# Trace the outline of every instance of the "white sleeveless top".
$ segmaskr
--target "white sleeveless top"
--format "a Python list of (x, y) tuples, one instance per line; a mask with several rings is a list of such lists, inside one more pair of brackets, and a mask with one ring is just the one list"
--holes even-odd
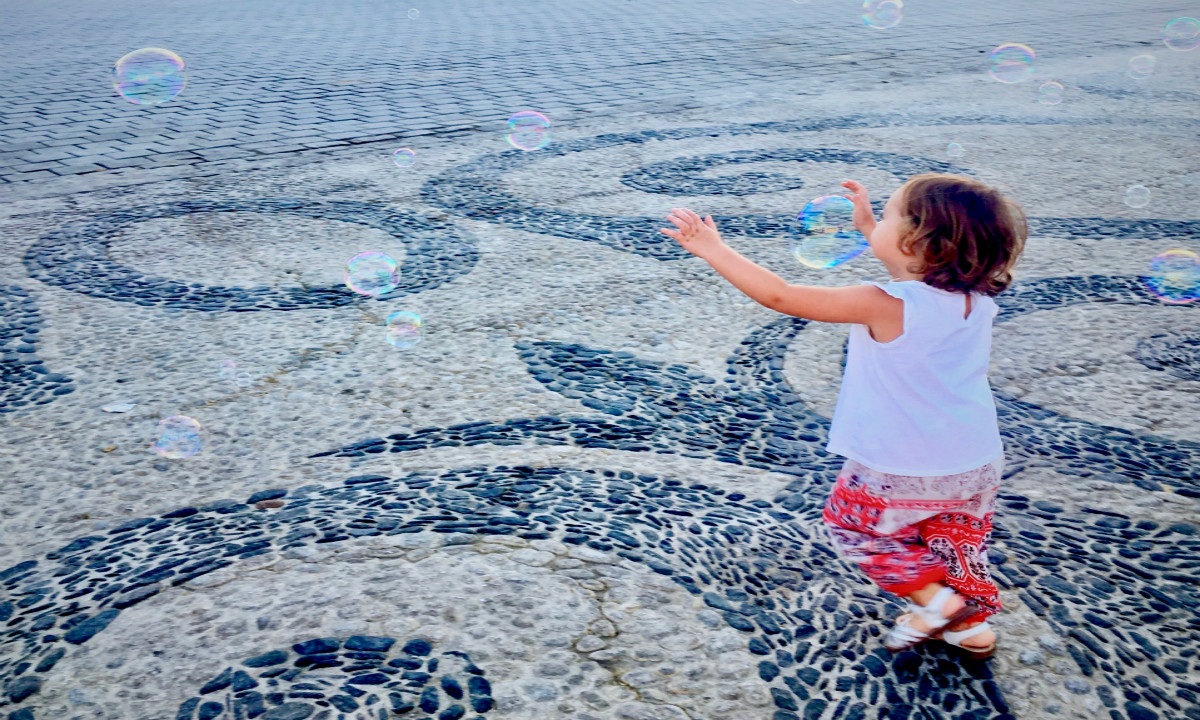
[(928, 476), (957, 474), (983, 466), (1003, 455), (995, 405), (987, 377), (989, 363), (992, 323), (999, 308), (991, 297), (977, 293), (972, 294), (970, 315), (964, 319), (966, 295), (937, 289), (917, 280), (872, 283), (903, 302), (903, 334), (884, 344), (872, 339), (866, 325), (852, 324), (845, 369), (826, 450), (853, 459), (874, 470), (897, 475)]

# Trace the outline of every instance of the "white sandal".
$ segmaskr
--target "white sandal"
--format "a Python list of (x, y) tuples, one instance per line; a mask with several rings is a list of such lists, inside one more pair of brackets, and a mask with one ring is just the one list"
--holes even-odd
[(994, 654), (996, 649), (996, 644), (994, 640), (990, 645), (983, 647), (962, 645), (961, 641), (992, 629), (985, 621), (961, 631), (943, 631), (941, 639), (948, 644), (960, 648), (975, 659), (984, 659)]
[[(942, 637), (945, 632), (944, 627), (961, 622), (979, 611), (970, 602), (964, 603), (964, 607), (950, 617), (943, 617), (942, 612), (946, 601), (956, 593), (952, 587), (945, 587), (937, 592), (926, 606), (921, 606), (911, 602), (908, 607), (909, 612), (897, 618), (896, 622), (883, 639), (884, 647), (894, 652), (909, 649), (927, 640)], [(914, 616), (919, 617), (930, 629), (927, 633), (913, 628), (910, 622)], [(971, 633), (976, 628), (970, 628), (966, 632)]]

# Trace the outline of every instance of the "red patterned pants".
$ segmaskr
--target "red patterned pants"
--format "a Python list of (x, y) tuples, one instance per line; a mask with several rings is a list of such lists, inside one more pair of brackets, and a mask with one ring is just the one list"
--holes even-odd
[(929, 477), (901, 476), (878, 472), (852, 460), (846, 460), (822, 515), (835, 549), (841, 557), (857, 564), (881, 589), (903, 597), (934, 582), (943, 582), (978, 603), (982, 610), (968, 621), (981, 620), (1001, 609), (997, 586), (991, 581), (986, 552), (992, 529), (992, 517), (1003, 468), (1003, 459), (958, 475)]

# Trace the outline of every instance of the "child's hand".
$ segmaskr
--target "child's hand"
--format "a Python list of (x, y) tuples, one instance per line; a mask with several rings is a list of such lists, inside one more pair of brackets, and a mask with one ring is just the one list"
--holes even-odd
[(861, 183), (851, 180), (847, 180), (840, 185), (850, 190), (854, 194), (845, 196), (854, 203), (853, 221), (856, 227), (864, 236), (869, 237), (876, 224), (867, 190)]
[(667, 219), (676, 226), (677, 230), (666, 228), (661, 229), (662, 233), (676, 240), (687, 250), (698, 257), (704, 258), (724, 245), (711, 215), (702, 220), (697, 214), (686, 208), (674, 208)]

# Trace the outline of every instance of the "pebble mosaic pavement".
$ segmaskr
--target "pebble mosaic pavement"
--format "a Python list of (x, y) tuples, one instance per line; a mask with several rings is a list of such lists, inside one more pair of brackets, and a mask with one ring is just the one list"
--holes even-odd
[[(354, 84), (363, 117), (292, 122), (316, 138), (263, 150), (256, 127), (199, 75), (176, 103), (133, 118), (86, 108), (101, 102), (65, 81), (52, 104), (29, 82), (5, 88), (3, 179), (11, 184), (0, 224), (0, 716), (8, 720), (58, 718), (299, 719), (831, 720), (835, 718), (1200, 718), (1200, 314), (1155, 300), (1138, 277), (1149, 257), (1172, 246), (1200, 250), (1194, 85), (1200, 53), (1161, 53), (1158, 76), (1139, 84), (1120, 75), (1127, 55), (1187, 7), (1092, 3), (1058, 31), (1044, 9), (1022, 5), (1025, 35), (1061, 40), (1039, 70), (1069, 86), (1063, 106), (1036, 106), (1033, 86), (1000, 87), (975, 70), (929, 64), (1005, 40), (982, 40), (1004, 12), (991, 4), (969, 22), (914, 7), (900, 33), (859, 40), (828, 3), (746, 4), (738, 28), (721, 32), (730, 4), (695, 14), (715, 39), (689, 63), (669, 63), (653, 21), (684, 7), (668, 2), (603, 27), (591, 63), (613, 90), (583, 70), (533, 73), (548, 109), (562, 109), (553, 144), (532, 154), (508, 149), (490, 117), (521, 98), (494, 94), (495, 59), (443, 37), (472, 10), (476, 28), (499, 22), (489, 43), (510, 53), (540, 27), (569, 27), (543, 51), (555, 58), (597, 10), (554, 4), (523, 28), (486, 9), (453, 3), (419, 12), (435, 92), (470, 94), (456, 120), (430, 106), (372, 129), (412, 87)], [(848, 284), (886, 274), (870, 256), (824, 272), (798, 267), (786, 250), (794, 209), (851, 175), (871, 186), (877, 205), (909, 174), (931, 170), (969, 173), (1006, 187), (1031, 215), (1031, 244), (996, 321), (991, 373), (1008, 461), (989, 561), (1002, 590), (1001, 651), (989, 662), (971, 662), (936, 644), (891, 656), (878, 642), (898, 606), (831, 553), (819, 516), (840, 461), (822, 452), (845, 351), (846, 328), (781, 317), (751, 303), (656, 231), (667, 208), (680, 203), (714, 213), (731, 244), (797, 283)], [(333, 78), (386, 73), (331, 49), (302, 55), (289, 68), (268, 42), (279, 76), (249, 75), (219, 90), (286, 113), (341, 112), (317, 91)], [(129, 152), (139, 132), (172, 138), (119, 165), (45, 158), (46, 167), (17, 166), (15, 153), (52, 152), (77, 133), (116, 133), (100, 156)], [(383, 249), (402, 263), (400, 287), (375, 300), (342, 287), (338, 265), (364, 249)], [(795, 67), (824, 68), (831, 49), (778, 40), (783, 6), (859, 56), (839, 81), (829, 67), (795, 79)], [(203, 451), (170, 461), (148, 449), (157, 419), (182, 412), (203, 422)], [(381, 341), (382, 318), (400, 308), (423, 314), (429, 334), (404, 353)], [(588, 113), (670, 87), (707, 94), (602, 116)], [(62, 32), (69, 63), (79, 62), (92, 10), (76, 7), (88, 21)], [(1118, 201), (1132, 177), (1152, 187), (1153, 204), (1134, 211)], [(391, 137), (414, 143), (419, 163), (405, 170), (390, 165)], [(248, 134), (214, 155), (205, 143), (226, 126)], [(400, 10), (362, 2), (356, 27)], [(322, 13), (303, 3), (279, 23), (310, 23)], [(45, 9), (28, 10), (17, 32), (47, 23)], [(211, 26), (182, 28), (180, 42), (200, 43)], [(936, 48), (921, 42), (951, 26), (960, 32)], [(234, 358), (246, 383), (217, 375)], [(112, 402), (137, 403), (124, 415), (99, 411)], [(945, 159), (948, 141), (964, 143), (965, 157)], [(627, 64), (640, 51), (653, 71)]]

